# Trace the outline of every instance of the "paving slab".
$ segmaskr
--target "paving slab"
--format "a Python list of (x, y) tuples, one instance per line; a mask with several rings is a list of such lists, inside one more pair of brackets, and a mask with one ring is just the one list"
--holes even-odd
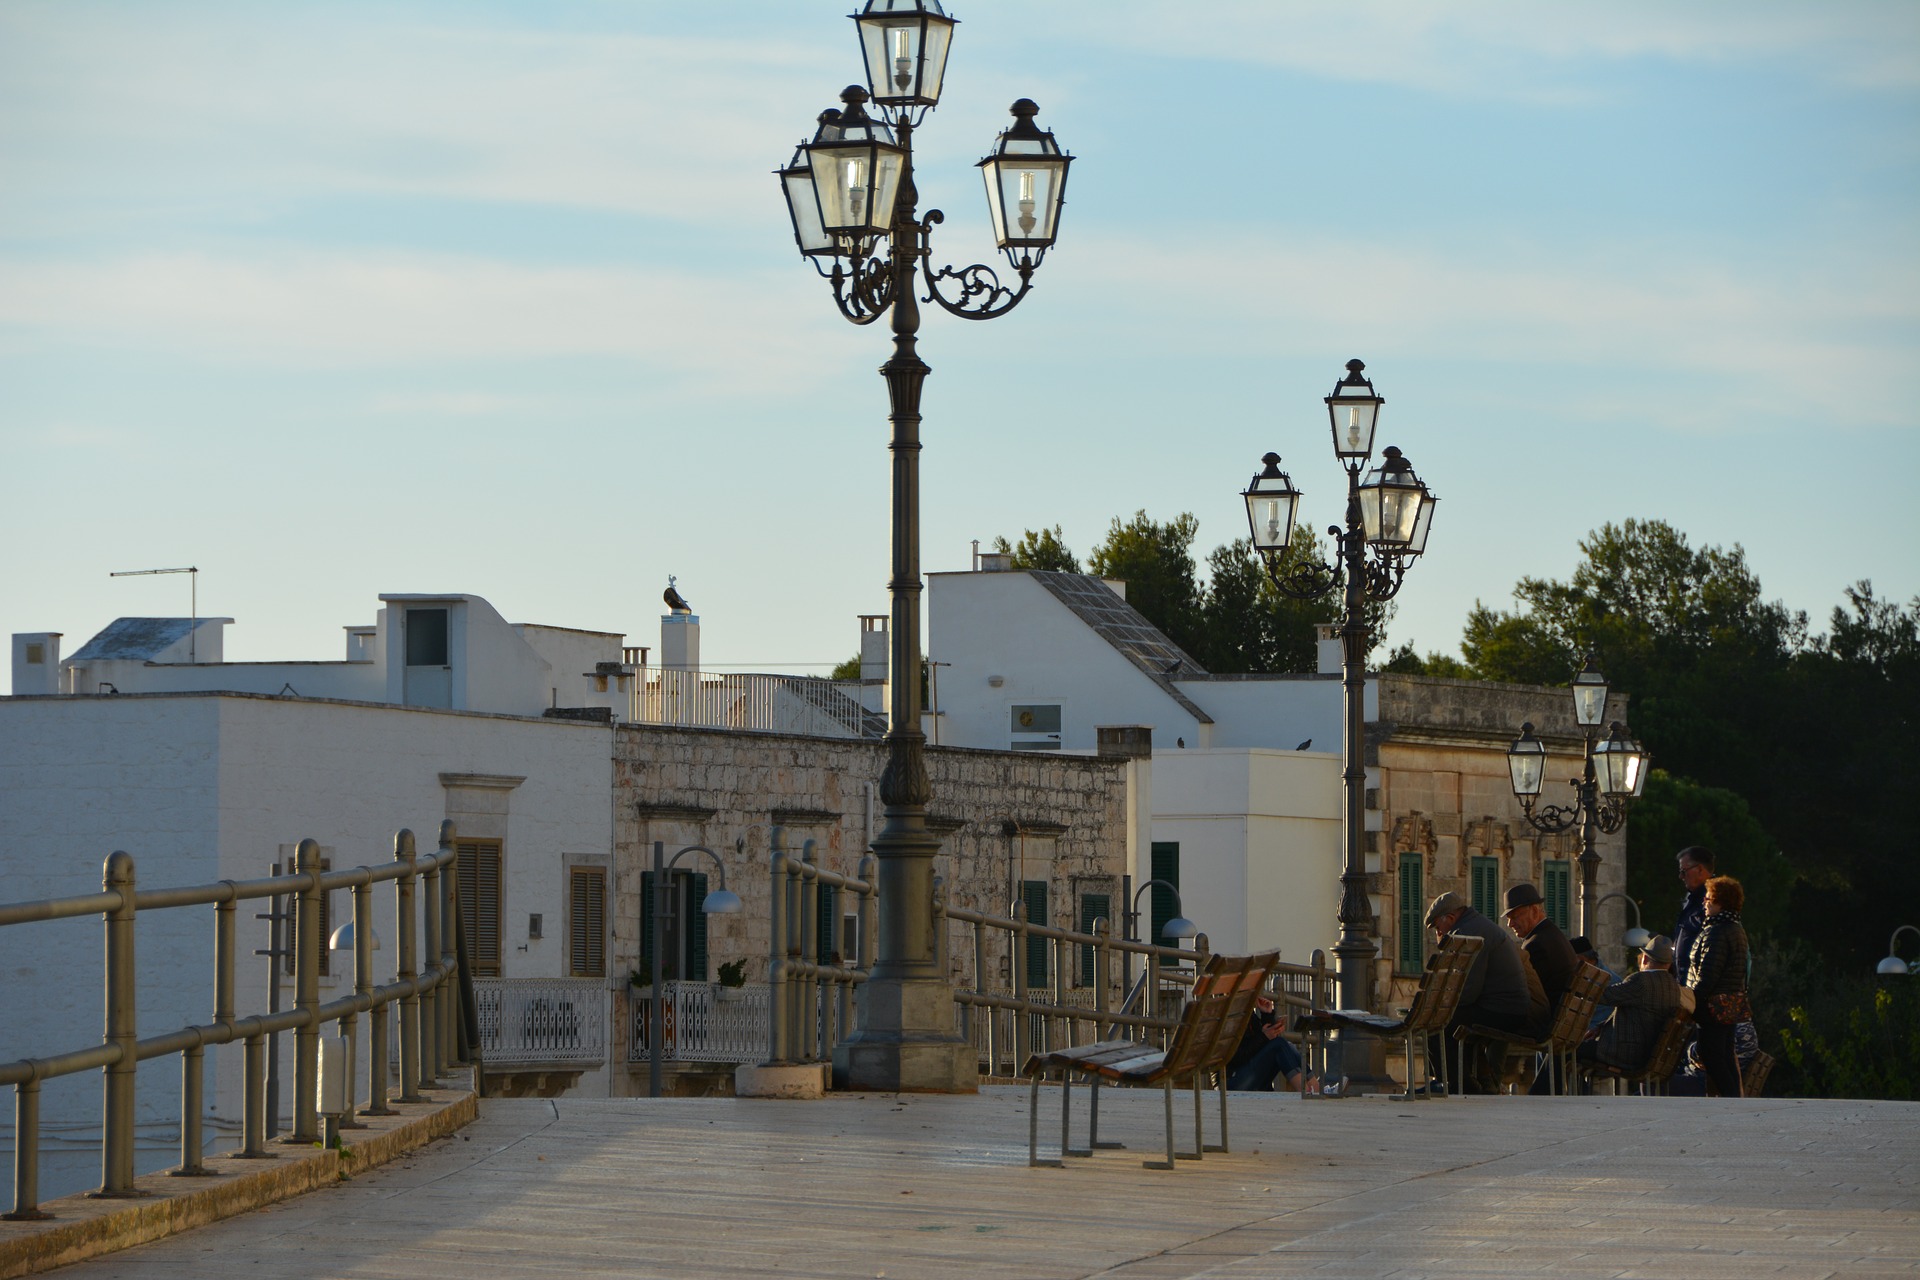
[[(1102, 1136), (1130, 1144), (1056, 1169), (1026, 1167), (1026, 1090), (990, 1087), (973, 1097), (835, 1094), (817, 1101), (751, 1099), (485, 1100), (473, 1125), (374, 1172), (179, 1237), (60, 1270), (69, 1279), (256, 1280), (263, 1269), (279, 1280), (504, 1280), (509, 1277), (858, 1277), (1178, 1280), (1277, 1277), (1920, 1277), (1920, 1104), (1773, 1100), (1460, 1098), (1407, 1104), (1374, 1097), (1310, 1103), (1289, 1095), (1235, 1095), (1231, 1151), (1161, 1173), (1140, 1166), (1162, 1148), (1160, 1095), (1152, 1091), (1102, 1091)], [(1042, 1141), (1058, 1142), (1058, 1092), (1042, 1091)], [(1085, 1092), (1076, 1090), (1076, 1140), (1084, 1141)], [(1176, 1108), (1189, 1149), (1191, 1106)]]

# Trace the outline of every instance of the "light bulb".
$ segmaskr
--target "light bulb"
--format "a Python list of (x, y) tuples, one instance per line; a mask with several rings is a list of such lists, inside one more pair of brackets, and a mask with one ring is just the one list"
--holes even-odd
[(1358, 451), (1361, 431), (1359, 420), (1359, 408), (1355, 406), (1349, 406), (1349, 415), (1348, 442), (1349, 451)]
[(897, 87), (904, 91), (912, 82), (911, 29), (906, 27), (893, 28), (894, 44), (895, 82)]

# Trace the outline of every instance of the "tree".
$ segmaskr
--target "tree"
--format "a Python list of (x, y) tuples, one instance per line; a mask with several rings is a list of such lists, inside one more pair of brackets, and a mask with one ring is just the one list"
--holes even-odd
[(994, 541), (995, 552), (1010, 555), (1012, 568), (1081, 573), (1079, 561), (1064, 543), (1061, 527), (1057, 525), (1050, 529), (1026, 530), (1017, 544), (1010, 544), (1004, 536), (997, 536)]
[(860, 656), (857, 654), (841, 662), (834, 667), (829, 678), (835, 681), (857, 681), (861, 678), (862, 662)]
[(1628, 894), (1641, 903), (1644, 925), (1652, 932), (1670, 933), (1682, 893), (1673, 859), (1677, 850), (1692, 845), (1706, 845), (1716, 856), (1716, 872), (1739, 878), (1746, 893), (1743, 922), (1753, 936), (1770, 935), (1787, 921), (1794, 873), (1772, 837), (1752, 813), (1745, 798), (1727, 789), (1703, 786), (1657, 768), (1649, 775), (1642, 797), (1634, 803), (1627, 828)]
[[(1202, 650), (1195, 654), (1209, 670), (1218, 673), (1312, 672), (1318, 669), (1317, 625), (1338, 623), (1343, 607), (1339, 587), (1311, 600), (1297, 600), (1277, 590), (1248, 538), (1215, 549), (1209, 556), (1210, 581), (1202, 605), (1205, 637)], [(1327, 560), (1326, 546), (1308, 529), (1299, 528), (1280, 560), (1281, 574)], [(1369, 653), (1384, 643), (1385, 628), (1392, 615), (1391, 603), (1368, 604)]]
[(1206, 648), (1203, 599), (1190, 549), (1199, 524), (1194, 516), (1186, 512), (1163, 524), (1154, 521), (1142, 509), (1126, 522), (1115, 516), (1105, 540), (1090, 554), (1087, 571), (1101, 577), (1126, 580), (1128, 602), (1185, 651), (1196, 656)]

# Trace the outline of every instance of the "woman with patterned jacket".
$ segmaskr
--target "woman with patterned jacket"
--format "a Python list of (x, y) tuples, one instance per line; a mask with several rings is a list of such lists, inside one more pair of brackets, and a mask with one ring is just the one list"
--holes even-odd
[(1687, 983), (1696, 996), (1697, 1041), (1702, 1064), (1721, 1098), (1741, 1098), (1741, 1077), (1734, 1040), (1738, 1024), (1753, 1020), (1747, 990), (1749, 946), (1740, 915), (1745, 893), (1737, 880), (1728, 876), (1715, 876), (1705, 886), (1705, 924), (1692, 943)]

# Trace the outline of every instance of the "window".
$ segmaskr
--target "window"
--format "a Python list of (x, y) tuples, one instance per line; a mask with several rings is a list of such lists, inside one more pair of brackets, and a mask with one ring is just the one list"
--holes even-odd
[(1062, 745), (1062, 709), (1060, 704), (1017, 704), (1010, 707), (1010, 749), (1015, 750), (1060, 750)]
[(1499, 858), (1495, 856), (1474, 856), (1470, 863), (1470, 901), (1474, 910), (1496, 921), (1501, 917), (1502, 911)]
[[(1078, 918), (1078, 932), (1092, 934), (1096, 919), (1106, 918), (1111, 928), (1112, 920), (1109, 893), (1082, 893)], [(1081, 944), (1080, 949), (1078, 985), (1089, 988), (1095, 984), (1095, 948), (1089, 944)]]
[(569, 870), (568, 960), (570, 977), (600, 978), (606, 976), (606, 869), (602, 867), (574, 867)]
[(460, 917), (472, 975), (476, 977), (497, 977), (501, 975), (501, 942), (503, 841), (495, 840), (462, 840), (455, 844)]
[[(708, 981), (708, 962), (706, 917), (703, 908), (709, 881), (705, 874), (677, 870), (669, 873), (666, 907), (666, 930), (661, 943), (663, 980)], [(641, 912), (641, 964), (650, 965), (653, 953), (654, 911), (654, 876), (650, 870), (642, 875)]]
[[(1178, 842), (1152, 842), (1150, 860), (1151, 879), (1160, 881), (1176, 890), (1180, 888), (1180, 846)], [(1164, 945), (1174, 940), (1164, 939), (1161, 932), (1164, 925), (1176, 915), (1175, 894), (1156, 884), (1150, 891), (1150, 921), (1148, 933), (1143, 940), (1155, 945)]]
[(1571, 932), (1572, 864), (1566, 860), (1542, 860), (1542, 892), (1548, 918), (1564, 931)]
[[(1029, 934), (1026, 940), (1025, 952), (1026, 982), (1029, 988), (1048, 985), (1050, 966), (1049, 961), (1052, 945), (1052, 939)], [(1050, 923), (1048, 882), (1043, 880), (1022, 881), (1022, 900), (1025, 905), (1027, 922), (1045, 926)]]
[(45, 661), (45, 649), (43, 644), (35, 643), (25, 645), (25, 662), (30, 665), (42, 665)]
[(1425, 962), (1424, 885), (1424, 858), (1421, 854), (1403, 853), (1399, 855), (1397, 908), (1398, 948), (1395, 971), (1400, 974), (1419, 975), (1424, 971)]
[(415, 608), (407, 610), (405, 636), (406, 666), (446, 666), (449, 660), (448, 621), (448, 609)]

